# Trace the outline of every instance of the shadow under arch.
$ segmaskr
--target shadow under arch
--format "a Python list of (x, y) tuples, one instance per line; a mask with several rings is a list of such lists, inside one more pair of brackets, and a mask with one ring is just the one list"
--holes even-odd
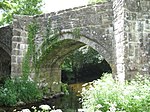
[(0, 41), (0, 48), (1, 48), (9, 55), (11, 55), (11, 48), (7, 47), (9, 46)]
[(0, 45), (0, 83), (4, 83), (4, 80), (10, 76), (11, 72), (11, 58), (10, 53), (9, 55), (7, 51), (5, 51)]
[(38, 59), (41, 59), (40, 63), (39, 76), (40, 80), (41, 80), (45, 83), (47, 83), (49, 87), (52, 92), (58, 92), (60, 91), (61, 77), (61, 67), (60, 67), (63, 62), (63, 61), (70, 53), (79, 48), (85, 45), (87, 45), (91, 47), (99, 53), (107, 60), (110, 65), (112, 64), (112, 60), (111, 59), (112, 57), (109, 51), (102, 46), (88, 38), (80, 35), (80, 37), (76, 38), (75, 37), (72, 33), (63, 33), (54, 44), (49, 44), (51, 45), (47, 46), (46, 51), (47, 51), (45, 55), (45, 53)]
[(88, 46), (84, 46), (76, 50), (68, 56), (67, 57), (64, 61), (61, 67), (62, 69), (61, 78), (62, 83), (66, 83), (68, 84), (75, 85), (77, 88), (82, 86), (79, 86), (85, 83), (92, 82), (90, 81), (96, 80), (100, 78), (105, 74), (103, 73), (112, 73), (112, 70), (110, 66), (106, 60), (101, 57), (101, 55), (96, 51), (92, 48)]

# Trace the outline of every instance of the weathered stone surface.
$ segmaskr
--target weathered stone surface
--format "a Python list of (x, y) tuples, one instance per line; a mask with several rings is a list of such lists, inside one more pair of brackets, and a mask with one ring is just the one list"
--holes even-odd
[[(43, 57), (42, 50), (48, 50), (46, 57), (43, 58), (42, 64), (40, 70), (40, 78), (44, 81), (50, 85), (50, 89), (53, 90), (55, 88), (55, 84), (52, 82), (60, 82), (61, 79), (59, 67), (65, 57), (72, 51), (84, 45), (88, 45), (94, 49), (102, 55), (112, 67), (113, 74), (117, 74), (120, 81), (124, 81), (124, 79), (130, 79), (134, 77), (138, 72), (142, 74), (150, 74), (150, 0), (111, 0), (108, 2), (102, 3), (85, 6), (78, 7), (61, 11), (38, 15), (33, 17), (25, 16), (14, 16), (13, 28), (12, 49), (11, 46), (10, 40), (7, 39), (6, 33), (2, 32), (2, 34), (5, 34), (6, 38), (0, 38), (0, 45), (2, 44), (1, 39), (9, 46), (2, 47), (5, 51), (10, 53), (10, 51), (6, 49), (6, 47), (11, 48), (11, 66), (12, 64), (11, 71), (12, 76), (16, 75), (21, 73), (22, 60), (25, 55), (28, 45), (27, 39), (28, 33), (28, 25), (34, 21), (38, 26), (38, 30), (34, 40), (36, 48), (36, 53), (38, 58)], [(58, 39), (56, 43), (58, 46), (49, 44), (44, 46), (44, 41), (49, 39), (52, 35), (48, 34), (48, 31), (53, 31), (57, 29), (58, 35)], [(77, 29), (79, 30), (79, 36), (74, 34)], [(52, 47), (54, 47), (53, 51), (49, 50)]]
[(11, 52), (12, 46), (11, 48), (12, 42), (12, 26), (4, 26), (6, 27), (1, 27), (0, 30), (0, 81), (5, 80), (2, 78), (4, 78), (10, 75), (11, 71)]

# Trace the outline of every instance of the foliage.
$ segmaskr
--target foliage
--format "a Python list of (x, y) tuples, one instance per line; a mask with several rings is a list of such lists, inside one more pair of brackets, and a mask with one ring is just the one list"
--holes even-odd
[(76, 38), (80, 38), (81, 34), (80, 36), (80, 29), (79, 28), (75, 28), (72, 33), (73, 33), (74, 37)]
[(7, 10), (12, 8), (12, 5), (7, 1), (0, 1), (0, 9)]
[(93, 81), (92, 85), (89, 88), (83, 89), (82, 96), (83, 96), (83, 100), (82, 105), (83, 103), (83, 108), (86, 108), (88, 112), (149, 112), (150, 108), (150, 80), (146, 77), (141, 77), (141, 76), (135, 80), (133, 80), (129, 82), (124, 83), (124, 84), (114, 80), (110, 74), (105, 74), (100, 81), (100, 79)]
[(60, 30), (56, 28), (52, 29), (51, 23), (51, 19), (49, 18), (46, 29), (46, 32), (44, 37), (44, 41), (43, 41), (41, 46), (37, 52), (37, 53), (39, 57), (38, 62), (37, 61), (38, 65), (42, 64), (49, 53), (56, 47), (57, 47), (61, 45), (61, 42), (57, 42), (58, 39), (60, 35), (61, 31)]
[(89, 0), (90, 5), (92, 3), (93, 3), (106, 2), (108, 0)]
[(79, 71), (79, 69), (83, 67), (85, 65), (90, 63), (95, 64), (100, 63), (103, 59), (101, 55), (96, 51), (90, 47), (86, 46), (82, 47), (79, 49), (75, 51), (67, 57), (65, 59), (62, 65), (61, 64), (63, 72), (63, 73), (67, 73), (65, 74), (69, 80), (73, 78), (75, 77), (71, 75), (77, 75)]
[(69, 95), (69, 89), (68, 84), (62, 83), (61, 86), (61, 91), (64, 92), (65, 95)]
[(0, 20), (0, 25), (8, 24), (12, 22), (13, 16), (14, 14), (25, 15), (32, 15), (41, 14), (42, 12), (41, 13), (42, 0), (2, 0), (4, 1), (0, 2), (0, 8), (3, 9), (4, 13), (3, 11), (2, 18)]
[(97, 63), (102, 61), (103, 59), (101, 55), (93, 49), (91, 47), (85, 46), (81, 48), (80, 49), (75, 51), (74, 53), (70, 55), (65, 59), (63, 64), (62, 65), (62, 69), (64, 69), (72, 71), (74, 67), (78, 68), (82, 67), (82, 65), (89, 63)]
[[(33, 23), (29, 25), (28, 28), (28, 48), (25, 56), (23, 60), (22, 68), (22, 72), (25, 78), (25, 75), (27, 79), (29, 74), (30, 74), (31, 70), (31, 68), (36, 68), (36, 62), (35, 47), (34, 40), (36, 33), (38, 29), (37, 24), (35, 23)], [(32, 58), (32, 66), (30, 62), (31, 61)]]
[(24, 77), (20, 77), (22, 78), (18, 78), (10, 79), (6, 80), (4, 86), (0, 88), (0, 105), (8, 105), (6, 106), (10, 105), (10, 106), (18, 104), (16, 103), (22, 101), (23, 102), (27, 103), (28, 102), (32, 102), (38, 100), (42, 98), (42, 93), (37, 87), (36, 83), (25, 79)]

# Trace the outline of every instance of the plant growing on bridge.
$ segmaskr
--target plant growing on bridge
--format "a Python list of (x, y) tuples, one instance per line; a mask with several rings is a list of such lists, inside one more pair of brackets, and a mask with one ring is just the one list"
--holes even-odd
[[(37, 27), (39, 27), (36, 22), (32, 22), (32, 23), (28, 25), (28, 47), (27, 51), (23, 60), (22, 68), (22, 72), (24, 76), (26, 76), (27, 79), (29, 74), (33, 71), (34, 74), (34, 71), (37, 75), (39, 71), (40, 64), (42, 64), (42, 61), (46, 56), (49, 52), (49, 50), (52, 50), (54, 46), (59, 46), (59, 43), (57, 43), (57, 40), (59, 35), (59, 31), (57, 29), (53, 29), (52, 31), (51, 26), (51, 22), (49, 18), (47, 25), (46, 33), (44, 37), (44, 40), (39, 50), (40, 50), (40, 53), (37, 52), (39, 51), (35, 51), (35, 42), (34, 42), (37, 32), (39, 28)], [(37, 55), (42, 56), (38, 59)], [(47, 49), (47, 46), (49, 46), (51, 47)], [(57, 44), (55, 44), (56, 42)]]
[[(37, 69), (36, 65), (36, 61), (35, 46), (34, 39), (38, 30), (38, 27), (36, 23), (34, 22), (31, 24), (29, 24), (28, 29), (28, 47), (27, 51), (23, 60), (22, 67), (22, 71), (24, 78), (25, 76), (27, 80), (28, 79), (28, 75), (31, 73), (32, 69), (36, 71), (37, 70), (36, 67)], [(31, 62), (32, 59), (32, 64)]]
[(74, 28), (76, 29), (73, 29), (72, 35), (73, 34), (75, 38), (80, 38), (81, 34), (80, 33), (80, 29), (78, 28)]

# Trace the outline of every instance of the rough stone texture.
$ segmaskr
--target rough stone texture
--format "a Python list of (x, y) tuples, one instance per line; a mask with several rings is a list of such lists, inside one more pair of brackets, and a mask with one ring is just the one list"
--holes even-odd
[(11, 68), (10, 69), (11, 65), (11, 60), (10, 56), (4, 49), (0, 48), (0, 81), (1, 79), (1, 78), (5, 77), (9, 75), (10, 75), (11, 71), (10, 72)]
[[(112, 4), (113, 3), (109, 2), (107, 3), (99, 4), (86, 6), (62, 11), (60, 12), (55, 13), (45, 14), (39, 16), (35, 16), (34, 19), (39, 26), (40, 26), (39, 31), (36, 36), (36, 40), (38, 51), (39, 51), (38, 56), (42, 57), (42, 55), (40, 51), (42, 50), (40, 46), (44, 40), (47, 29), (48, 23), (48, 18), (51, 22), (52, 29), (56, 29), (60, 30), (61, 33), (58, 42), (61, 41), (61, 46), (58, 46), (53, 48), (53, 52), (49, 52), (49, 54), (45, 57), (44, 57), (42, 69), (40, 70), (40, 74), (46, 76), (50, 74), (51, 75), (51, 80), (53, 80), (54, 84), (50, 84), (51, 86), (51, 90), (54, 91), (56, 87), (56, 83), (54, 82), (60, 82), (61, 78), (60, 75), (61, 71), (62, 70), (58, 69), (56, 73), (56, 68), (59, 68), (62, 62), (64, 58), (65, 57), (72, 51), (79, 48), (84, 45), (87, 45), (91, 47), (100, 53), (107, 61), (110, 65), (114, 65), (113, 55), (114, 57), (112, 44), (113, 34), (113, 26), (112, 21), (113, 17), (112, 8)], [(81, 36), (77, 37), (74, 36), (74, 31), (77, 29), (81, 30), (80, 31), (80, 35)], [(44, 72), (43, 68), (49, 68), (51, 72), (47, 74), (46, 69)], [(49, 46), (44, 47), (44, 49), (49, 49), (51, 45), (47, 45)], [(46, 78), (44, 79), (47, 83), (50, 79)]]
[(12, 42), (12, 26), (4, 26), (6, 27), (1, 27), (0, 30), (0, 47), (6, 51), (10, 56), (11, 54), (11, 50), (12, 46), (11, 48)]
[[(39, 58), (43, 56), (45, 54), (41, 54), (41, 53), (43, 49), (41, 48), (43, 41), (44, 43), (45, 38), (49, 38), (49, 37), (45, 35), (47, 34), (47, 30), (52, 30), (56, 29), (60, 31), (61, 33), (59, 36), (58, 42), (55, 44), (60, 44), (60, 46), (54, 47), (52, 52), (48, 52), (48, 55), (42, 60), (42, 64), (40, 67), (40, 73), (39, 78), (41, 79), (42, 83), (48, 83), (50, 86), (51, 91), (57, 91), (60, 89), (55, 89), (58, 84), (61, 80), (61, 71), (60, 66), (65, 57), (71, 52), (79, 48), (84, 45), (87, 45), (93, 48), (101, 54), (108, 62), (111, 66), (115, 64), (113, 58), (114, 55), (112, 51), (113, 51), (112, 43), (113, 35), (113, 26), (112, 21), (113, 17), (112, 8), (112, 2), (107, 2), (109, 3), (98, 4), (80, 7), (69, 9), (62, 11), (54, 13), (44, 14), (32, 17), (22, 16), (15, 16), (13, 26), (13, 40), (12, 47), (13, 45), (12, 53), (12, 57), (15, 58), (12, 62), (12, 66), (11, 73), (15, 75), (16, 74), (20, 74), (21, 72), (21, 63), (25, 52), (27, 48), (27, 27), (33, 20), (39, 26), (38, 31), (35, 38), (35, 43), (37, 54)], [(80, 36), (75, 38), (74, 31), (77, 29), (81, 30), (80, 31)], [(44, 49), (49, 49), (51, 46), (51, 44), (46, 46), (45, 45)], [(49, 27), (48, 22), (50, 20), (51, 23)]]
[(10, 75), (11, 71), (11, 50), (12, 34), (12, 26), (4, 26), (6, 27), (1, 27), (0, 30), (0, 79), (6, 76)]
[(126, 63), (124, 59), (125, 55), (125, 44), (126, 38), (124, 36), (124, 7), (123, 9), (124, 5), (124, 1), (122, 0), (114, 0), (113, 5), (113, 11), (114, 21), (113, 19), (114, 25), (114, 36), (113, 40), (115, 47), (114, 45), (115, 58), (116, 62), (115, 60), (116, 69), (118, 78), (122, 83), (124, 81), (126, 72), (126, 68), (125, 67)]
[(28, 26), (30, 23), (32, 19), (32, 17), (26, 16), (16, 16), (18, 15), (14, 16), (13, 25), (13, 30), (12, 45), (11, 61), (11, 75), (13, 76), (20, 75), (22, 70), (22, 61), (28, 46), (27, 40), (28, 34)]
[(126, 0), (125, 4), (124, 5), (124, 29), (125, 33), (124, 34), (127, 40), (126, 48), (127, 50), (125, 59), (128, 64), (127, 66), (126, 64), (127, 69), (126, 71), (128, 75), (126, 76), (129, 78), (133, 78), (136, 74), (138, 72), (143, 75), (150, 74), (150, 1), (148, 0), (135, 0), (137, 1), (130, 0)]
[(130, 0), (115, 0), (113, 4), (114, 16), (114, 37), (116, 45), (115, 48), (116, 53), (116, 57), (117, 73), (120, 80), (129, 79), (134, 78), (137, 73), (139, 73), (142, 75), (150, 74), (150, 48), (150, 23), (149, 25), (150, 17), (150, 1), (148, 0), (134, 0), (136, 1)]
[[(46, 55), (42, 60), (42, 63), (40, 67), (40, 72), (39, 77), (41, 82), (50, 86), (51, 91), (59, 91), (59, 83), (61, 79), (61, 73), (60, 66), (62, 62), (67, 55), (74, 50), (79, 48), (82, 46), (87, 45), (91, 47), (101, 54), (111, 66), (113, 74), (117, 74), (118, 78), (121, 82), (125, 79), (130, 79), (134, 77), (138, 72), (142, 74), (150, 74), (150, 0), (113, 0), (113, 1), (102, 3), (79, 7), (51, 13), (39, 15), (33, 17), (23, 16), (14, 16), (13, 29), (12, 47), (11, 60), (11, 72), (12, 76), (20, 74), (21, 70), (22, 60), (25, 55), (28, 45), (27, 39), (28, 35), (27, 29), (29, 24), (33, 22), (37, 23), (39, 27), (34, 41), (36, 48), (36, 53), (39, 60), (46, 54), (42, 54), (43, 49), (48, 51)], [(44, 41), (49, 39), (53, 35), (47, 35), (49, 30), (54, 31), (56, 28), (58, 31), (58, 39), (53, 46), (52, 44), (45, 45)], [(79, 36), (74, 34), (77, 29), (79, 30)], [(53, 47), (52, 52), (49, 48)], [(54, 89), (58, 86), (57, 90)], [(50, 24), (48, 23), (50, 19)]]

